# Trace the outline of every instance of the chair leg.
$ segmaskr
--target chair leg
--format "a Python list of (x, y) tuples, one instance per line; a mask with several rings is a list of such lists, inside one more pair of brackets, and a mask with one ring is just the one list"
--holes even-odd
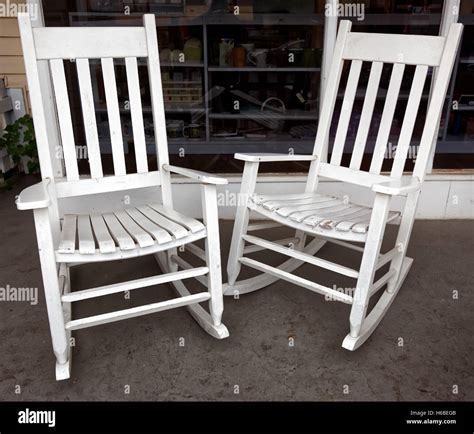
[(239, 260), (243, 254), (244, 244), (243, 235), (247, 234), (247, 229), (249, 222), (249, 211), (247, 204), (248, 196), (254, 192), (257, 178), (259, 164), (256, 162), (246, 162), (243, 174), (240, 194), (244, 199), (244, 204), (238, 204), (234, 225), (227, 267), (228, 281), (229, 285), (234, 285), (240, 272), (241, 266)]
[(405, 206), (398, 232), (396, 242), (396, 246), (400, 249), (400, 254), (391, 261), (390, 267), (396, 270), (396, 272), (392, 279), (388, 282), (386, 291), (389, 293), (394, 293), (400, 280), (402, 273), (403, 265), (405, 261), (407, 249), (413, 226), (419, 194), (419, 192), (415, 192), (408, 196)]
[(361, 263), (359, 275), (354, 295), (353, 304), (350, 315), (350, 336), (354, 338), (359, 336), (363, 322), (366, 316), (369, 299), (369, 289), (373, 282), (377, 263), (386, 224), (390, 196), (381, 194), (377, 194), (369, 225), (369, 230), (367, 238)]
[(70, 344), (68, 340), (65, 325), (63, 307), (61, 299), (61, 290), (59, 281), (58, 266), (55, 260), (53, 239), (49, 217), (48, 209), (36, 209), (34, 215), (38, 245), (44, 288), (47, 309), (53, 348), (56, 358), (56, 376), (57, 380), (66, 379), (70, 377)]
[(206, 262), (209, 269), (208, 278), (208, 290), (211, 295), (209, 303), (210, 314), (214, 325), (216, 326), (220, 325), (223, 311), (223, 302), (222, 275), (220, 251), (219, 228), (216, 189), (216, 185), (203, 185), (203, 214), (204, 220), (207, 230), (207, 236), (205, 240)]
[(168, 268), (169, 272), (174, 272), (178, 271), (178, 266), (172, 259), (173, 256), (177, 256), (178, 254), (178, 249), (176, 248), (172, 248), (165, 252), (166, 260), (168, 264)]
[[(201, 327), (209, 334), (215, 338), (222, 339), (229, 337), (229, 332), (223, 323), (219, 324), (218, 326), (214, 325), (212, 318), (204, 308), (198, 304), (187, 305), (186, 307), (190, 314)], [(182, 297), (192, 295), (182, 281), (177, 280), (171, 282), (171, 284), (178, 295)], [(155, 254), (155, 258), (162, 272), (170, 272), (165, 252)]]

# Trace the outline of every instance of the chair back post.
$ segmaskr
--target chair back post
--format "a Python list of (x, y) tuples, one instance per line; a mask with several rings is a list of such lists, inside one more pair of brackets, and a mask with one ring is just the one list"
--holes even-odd
[(421, 183), (423, 181), (427, 171), (430, 155), (436, 144), (435, 136), (437, 133), (441, 115), (454, 64), (460, 43), (463, 29), (463, 25), (459, 23), (452, 23), (450, 27), (444, 47), (439, 67), (436, 73), (432, 96), (430, 100), (422, 136), (413, 173), (413, 176), (418, 177)]
[(25, 69), (29, 86), (30, 101), (33, 117), (34, 126), (42, 179), (49, 178), (53, 180), (55, 176), (52, 161), (51, 151), (49, 145), (49, 131), (46, 118), (46, 112), (43, 103), (43, 88), (41, 85), (32, 27), (31, 20), (28, 13), (18, 13), (18, 20), (23, 54), (25, 65)]
[(343, 67), (343, 60), (342, 56), (347, 36), (351, 29), (352, 23), (348, 20), (341, 20), (337, 37), (332, 61), (327, 82), (327, 86), (323, 94), (323, 103), (320, 115), (318, 129), (313, 150), (313, 155), (319, 156), (317, 160), (311, 163), (305, 191), (312, 192), (317, 188), (318, 170), (322, 155), (327, 155), (330, 128), (334, 110), (339, 85)]
[(33, 29), (29, 13), (18, 13), (18, 20), (26, 74), (29, 85), (28, 87), (33, 118), (38, 156), (41, 169), (41, 178), (51, 180), (47, 185), (49, 195), (51, 199), (51, 203), (48, 209), (47, 217), (49, 226), (51, 230), (51, 235), (54, 242), (58, 242), (60, 231), (60, 222), (58, 205), (54, 181), (56, 173), (51, 152), (50, 142), (52, 133), (51, 128), (48, 128), (48, 119), (44, 105), (44, 101), (43, 87), (40, 78), (39, 66), (37, 61), (33, 33)]
[(170, 208), (173, 207), (172, 200), (170, 172), (163, 169), (163, 165), (169, 163), (169, 154), (166, 130), (166, 125), (162, 87), (161, 71), (160, 66), (158, 41), (157, 36), (155, 15), (146, 13), (143, 17), (143, 21), (145, 29), (148, 49), (148, 72), (150, 84), (151, 101), (154, 127), (158, 170), (160, 171), (162, 188), (162, 200), (164, 205)]

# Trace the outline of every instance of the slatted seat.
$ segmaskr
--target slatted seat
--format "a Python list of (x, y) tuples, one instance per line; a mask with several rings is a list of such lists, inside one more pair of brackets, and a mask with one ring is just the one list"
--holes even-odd
[[(206, 233), (205, 227), (201, 222), (158, 204), (150, 204), (101, 214), (80, 215), (68, 214), (64, 216), (61, 232), (59, 246), (57, 251), (61, 260), (72, 254), (88, 255), (101, 254), (106, 256), (119, 251), (128, 252), (135, 249), (154, 247), (169, 248), (168, 244), (174, 241), (183, 244), (189, 242), (189, 237), (193, 237), (193, 241), (198, 236), (204, 237)], [(97, 260), (105, 260), (110, 258), (97, 256)]]
[[(360, 234), (366, 234), (368, 231), (372, 209), (371, 208), (350, 203), (333, 196), (312, 193), (289, 195), (282, 196), (274, 195), (263, 195), (255, 194), (251, 196), (250, 200), (257, 206), (252, 209), (267, 216), (269, 213), (275, 213), (279, 216), (287, 219), (287, 225), (293, 226), (291, 222), (302, 223), (312, 228), (316, 231), (321, 231), (329, 237), (333, 233), (350, 231)], [(387, 222), (394, 221), (401, 213), (391, 211), (388, 216)]]

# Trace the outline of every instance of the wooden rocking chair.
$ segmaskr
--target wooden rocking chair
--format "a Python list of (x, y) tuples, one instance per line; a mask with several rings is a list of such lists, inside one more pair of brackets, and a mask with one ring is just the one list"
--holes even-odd
[[(242, 294), (263, 288), (280, 278), (313, 291), (352, 305), (350, 316), (350, 332), (341, 345), (346, 349), (354, 350), (364, 343), (377, 326), (393, 301), (413, 262), (406, 255), (421, 186), (425, 175), (429, 156), (435, 142), (438, 125), (462, 31), (462, 24), (452, 24), (447, 37), (385, 34), (351, 33), (351, 22), (341, 21), (320, 117), (313, 155), (251, 154), (236, 154), (234, 158), (245, 161), (241, 190), (246, 204), (238, 207), (228, 261), (228, 283), (224, 285), (225, 295)], [(305, 193), (286, 195), (265, 195), (255, 193), (259, 163), (278, 161), (311, 161)], [(416, 65), (394, 161), (390, 174), (380, 174), (404, 72), (406, 65)], [(426, 77), (430, 67), (436, 68), (434, 91), (430, 100), (412, 177), (402, 179), (403, 172)], [(341, 162), (362, 62), (371, 62), (371, 70), (349, 167), (342, 166)], [(379, 129), (369, 171), (360, 170), (382, 71), (384, 64), (393, 64)], [(356, 279), (354, 293), (347, 294), (292, 274), (295, 269), (305, 262)], [(320, 176), (369, 189), (375, 194), (373, 209), (343, 199), (322, 194), (317, 191)], [(327, 241), (363, 253), (359, 271), (314, 256)], [(351, 63), (330, 161), (321, 161), (328, 139), (344, 62)], [(289, 227), (296, 230), (294, 248), (285, 247), (287, 240), (270, 241), (248, 233), (277, 226)], [(243, 255), (264, 249), (291, 257), (277, 268)], [(387, 223), (396, 221), (400, 224), (395, 247), (381, 255), (381, 245)], [(236, 281), (242, 264), (263, 273), (252, 278)], [(402, 214), (389, 211), (390, 201), (395, 196), (406, 196)], [(249, 211), (254, 211), (272, 221), (249, 225)], [(383, 287), (384, 293), (367, 316), (367, 309), (370, 298)], [(375, 281), (375, 272), (388, 264), (388, 271)], [(315, 238), (307, 243), (307, 237)]]
[[(169, 165), (165, 119), (155, 19), (154, 15), (144, 15), (144, 27), (32, 28), (28, 13), (18, 16), (34, 121), (42, 178), (41, 182), (24, 190), (15, 202), (20, 210), (33, 209), (53, 349), (56, 357), (56, 376), (57, 380), (69, 378), (71, 366), (71, 331), (187, 305), (193, 318), (211, 335), (220, 339), (229, 335), (221, 320), (223, 305), (216, 185), (228, 183), (226, 179), (200, 172)], [(120, 260), (154, 254), (164, 274), (78, 291), (71, 291), (70, 266), (105, 261)], [(171, 282), (178, 294), (178, 298), (79, 319), (71, 319), (71, 303), (160, 284)], [(114, 176), (104, 176), (95, 113), (89, 59), (100, 59), (104, 85), (112, 149)], [(73, 59), (76, 65), (91, 177), (79, 176), (68, 91), (63, 61)], [(126, 169), (114, 63), (114, 59), (124, 60), (127, 77), (137, 173), (128, 173)], [(48, 142), (48, 122), (53, 116), (45, 109), (39, 71), (46, 64), (50, 68), (61, 137), (66, 176), (62, 178), (55, 177), (53, 171), (53, 155)], [(202, 182), (203, 223), (173, 210), (170, 171)], [(137, 62), (137, 58), (147, 60), (159, 171), (150, 171), (148, 165)], [(147, 188), (156, 187), (156, 200), (134, 206), (123, 206), (116, 209), (108, 205), (108, 193)], [(93, 211), (61, 214), (63, 200), (74, 198), (78, 206), (86, 196), (99, 195), (106, 212)], [(205, 239), (205, 251), (194, 245), (206, 265), (194, 268), (179, 258), (177, 248), (201, 239)], [(208, 291), (191, 294), (181, 280), (189, 278), (195, 278), (207, 285)], [(209, 314), (199, 303), (209, 301)]]

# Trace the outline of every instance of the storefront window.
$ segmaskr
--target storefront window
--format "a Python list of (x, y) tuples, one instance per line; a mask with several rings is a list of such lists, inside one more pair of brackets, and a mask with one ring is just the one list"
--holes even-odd
[[(292, 2), (280, 0), (149, 0), (78, 0), (67, 2), (44, 2), (45, 23), (49, 26), (99, 26), (140, 25), (143, 12), (156, 14), (167, 122), (167, 131), (172, 162), (211, 172), (241, 172), (242, 166), (232, 158), (235, 152), (280, 152), (311, 153), (317, 126), (324, 39), (325, 5), (323, 0)], [(473, 84), (474, 46), (472, 0), (463, 0), (459, 20), (465, 24), (464, 37), (452, 84), (449, 89), (439, 135), (434, 168), (465, 168), (474, 166), (474, 93)], [(443, 9), (442, 1), (367, 1), (360, 2), (341, 1), (343, 15), (350, 8), (354, 31), (437, 35), (439, 31)], [(97, 120), (105, 168), (112, 171), (112, 160), (100, 64), (92, 61)], [(130, 116), (127, 105), (127, 85), (124, 65), (115, 61), (123, 131), (128, 152), (132, 157), (133, 143)], [(367, 154), (362, 167), (368, 166), (375, 139), (390, 75), (388, 71), (382, 75), (366, 150)], [(140, 77), (143, 109), (145, 113), (145, 132), (150, 154), (155, 147), (146, 68), (140, 68)], [(345, 149), (348, 156), (351, 151), (369, 72), (364, 66)], [(305, 171), (305, 164), (286, 164), (264, 165), (262, 171), (283, 172)], [(401, 125), (405, 108), (403, 102), (397, 109), (390, 139), (396, 145), (397, 123)], [(81, 137), (80, 101), (72, 101), (77, 137)], [(418, 121), (414, 131), (412, 157), (416, 159), (416, 146), (423, 123)], [(421, 119), (426, 111), (430, 86), (429, 79), (424, 88)], [(74, 64), (70, 64), (68, 77), (72, 89), (75, 85)], [(409, 90), (402, 83), (402, 91), (406, 102)], [(411, 83), (409, 67), (406, 74), (407, 83)], [(336, 115), (342, 101), (342, 95), (336, 107)], [(387, 160), (391, 158), (389, 145)], [(135, 164), (131, 156), (129, 165)]]

